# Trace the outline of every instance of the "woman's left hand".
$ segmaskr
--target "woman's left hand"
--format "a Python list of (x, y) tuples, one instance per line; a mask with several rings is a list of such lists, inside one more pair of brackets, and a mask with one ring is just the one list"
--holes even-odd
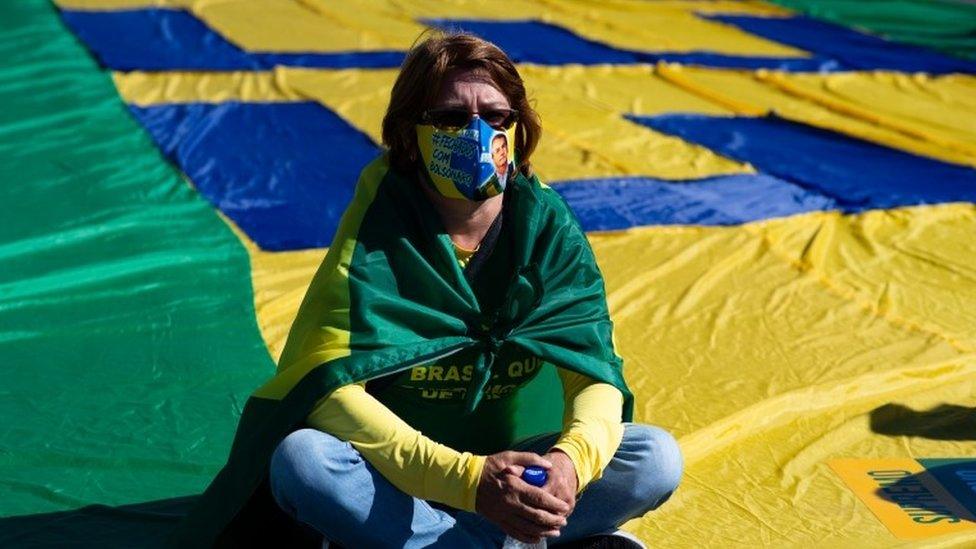
[(570, 507), (570, 511), (567, 515), (571, 514), (576, 502), (576, 497), (578, 486), (578, 479), (574, 464), (567, 454), (558, 450), (553, 450), (542, 457), (554, 465), (548, 472), (548, 479), (542, 489), (567, 503)]

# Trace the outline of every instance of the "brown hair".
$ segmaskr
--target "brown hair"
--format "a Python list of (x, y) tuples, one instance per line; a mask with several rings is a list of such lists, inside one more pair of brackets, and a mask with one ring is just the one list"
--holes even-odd
[(500, 90), (520, 114), (515, 134), (515, 150), (519, 170), (527, 176), (531, 175), (530, 158), (541, 136), (541, 123), (538, 115), (528, 102), (523, 81), (515, 66), (505, 53), (494, 44), (468, 33), (450, 32), (429, 37), (415, 46), (408, 52), (392, 90), (390, 102), (382, 124), (382, 140), (389, 149), (391, 166), (406, 173), (412, 170), (417, 157), (415, 125), (420, 122), (421, 116), (435, 101), (445, 75), (453, 69), (471, 69), (485, 72), (495, 87)]

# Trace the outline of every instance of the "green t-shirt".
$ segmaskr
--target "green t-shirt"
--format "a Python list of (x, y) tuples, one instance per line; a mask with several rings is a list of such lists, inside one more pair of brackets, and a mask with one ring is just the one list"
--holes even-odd
[(521, 356), (503, 347), (493, 365), (492, 374), (478, 407), (462, 421), (445, 422), (444, 417), (457, 417), (464, 414), (464, 399), (470, 383), (475, 354), (469, 351), (450, 356), (430, 364), (416, 366), (396, 375), (375, 396), (407, 423), (431, 438), (458, 450), (489, 454), (509, 448), (518, 440), (540, 433), (560, 430), (563, 411), (561, 383), (554, 367), (533, 356)]

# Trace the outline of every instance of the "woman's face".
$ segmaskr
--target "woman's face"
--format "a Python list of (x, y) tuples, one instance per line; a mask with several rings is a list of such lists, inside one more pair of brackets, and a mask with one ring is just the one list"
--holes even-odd
[(477, 70), (450, 70), (445, 76), (431, 110), (448, 108), (465, 109), (472, 114), (478, 114), (501, 109), (510, 109), (511, 105), (507, 97), (495, 87), (487, 73)]
[[(470, 70), (452, 70), (445, 75), (436, 98), (428, 108), (432, 110), (441, 109), (457, 109), (467, 111), (470, 115), (511, 110), (511, 104), (507, 97), (496, 87), (485, 71)], [(448, 198), (441, 194), (435, 192), (427, 185), (421, 186), (432, 200), (445, 208), (468, 212), (471, 208), (489, 204), (500, 207), (502, 195), (498, 194), (482, 201), (474, 201), (457, 198)]]

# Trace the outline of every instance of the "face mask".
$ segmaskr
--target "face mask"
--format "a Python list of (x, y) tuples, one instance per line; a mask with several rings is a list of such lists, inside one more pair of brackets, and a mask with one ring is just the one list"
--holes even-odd
[(499, 194), (503, 192), (509, 177), (514, 177), (514, 149), (515, 124), (506, 130), (496, 130), (477, 116), (472, 118), (466, 127), (456, 130), (442, 130), (430, 125), (420, 124), (416, 126), (417, 138), (427, 182), (443, 196), (480, 201)]

